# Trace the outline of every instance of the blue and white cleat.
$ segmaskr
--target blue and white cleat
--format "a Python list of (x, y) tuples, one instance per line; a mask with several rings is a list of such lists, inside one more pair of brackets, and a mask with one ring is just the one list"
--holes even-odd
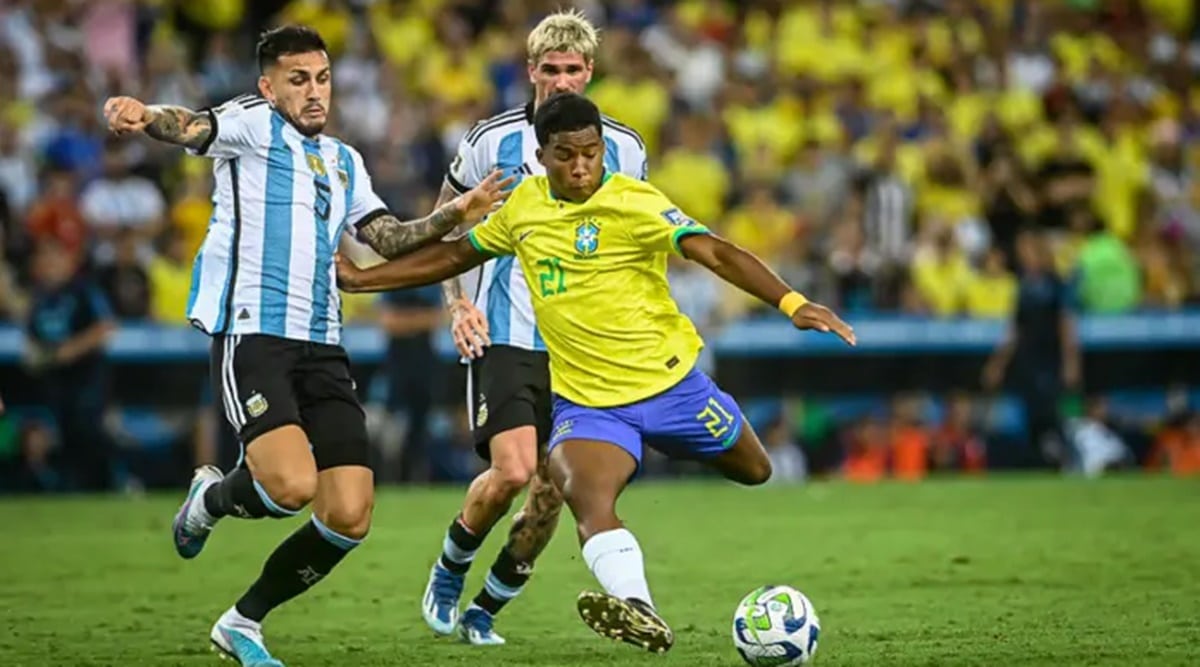
[(192, 559), (200, 553), (216, 521), (205, 509), (203, 496), (209, 487), (223, 480), (223, 473), (214, 466), (207, 465), (196, 469), (187, 497), (175, 517), (173, 523), (173, 540), (177, 552), (183, 559)]
[(210, 639), (214, 648), (223, 659), (228, 658), (236, 661), (243, 667), (285, 667), (283, 662), (271, 656), (265, 646), (260, 628), (228, 625), (219, 620), (211, 630)]
[(505, 639), (493, 630), (494, 617), (486, 611), (477, 607), (469, 607), (462, 616), (459, 631), (462, 641), (472, 645), (487, 646), (502, 645), (506, 643)]
[(451, 572), (442, 566), (439, 562), (435, 562), (423, 597), (422, 608), (424, 620), (435, 633), (443, 636), (452, 634), (458, 622), (458, 605), (464, 586), (465, 576)]

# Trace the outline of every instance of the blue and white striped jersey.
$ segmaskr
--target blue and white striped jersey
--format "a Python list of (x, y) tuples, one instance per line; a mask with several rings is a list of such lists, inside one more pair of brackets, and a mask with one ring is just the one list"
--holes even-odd
[(263, 98), (243, 95), (209, 111), (214, 128), (208, 144), (189, 152), (214, 158), (214, 210), (205, 239), (194, 263), (187, 315), (193, 325), (209, 334), (262, 334), (304, 341), (339, 344), (341, 329), (340, 302), (333, 259), (343, 232), (387, 211), (385, 205), (374, 192), (360, 153), (338, 140), (324, 135), (305, 137)]
[[(496, 168), (504, 171), (504, 177), (515, 176), (518, 183), (525, 175), (543, 175), (545, 170), (536, 157), (537, 141), (533, 124), (533, 107), (531, 103), (479, 122), (464, 136), (446, 177), (447, 184), (460, 194), (474, 187)], [(467, 293), (478, 308), (487, 315), (491, 344), (507, 345), (529, 350), (545, 351), (545, 346), (535, 322), (528, 285), (515, 258), (508, 256), (491, 260), (463, 277)], [(647, 174), (647, 160), (644, 143), (636, 131), (604, 115), (605, 167), (610, 172), (619, 172), (645, 181)]]

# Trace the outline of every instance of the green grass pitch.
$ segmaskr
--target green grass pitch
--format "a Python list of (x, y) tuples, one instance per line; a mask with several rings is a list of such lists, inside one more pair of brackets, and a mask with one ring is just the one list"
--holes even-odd
[[(1123, 478), (1089, 481), (1036, 478), (998, 479), (856, 486), (835, 483), (750, 489), (715, 482), (639, 484), (627, 491), (620, 510), (644, 547), (650, 583), (661, 611), (677, 632), (676, 648), (661, 657), (596, 637), (579, 622), (573, 606), (576, 594), (596, 584), (580, 559), (572, 520), (567, 516), (526, 591), (501, 617), (498, 628), (510, 641), (504, 648), (476, 648), (433, 637), (420, 619), (419, 598), (445, 527), (461, 501), (461, 490), (382, 490), (369, 540), (310, 594), (275, 612), (266, 625), (269, 647), (291, 667), (453, 665), (741, 665), (730, 641), (730, 615), (741, 596), (762, 583), (791, 583), (812, 597), (823, 624), (816, 665), (1200, 665), (1200, 483), (1159, 478)], [(296, 522), (224, 522), (196, 561), (178, 560), (170, 546), (169, 523), (179, 496), (139, 498), (12, 499), (0, 502), (4, 541), (0, 557), (0, 666), (214, 666), (220, 664), (207, 646), (209, 626), (253, 578), (268, 550), (290, 531)], [(501, 541), (497, 533), (478, 557), (466, 593), (472, 596)]]

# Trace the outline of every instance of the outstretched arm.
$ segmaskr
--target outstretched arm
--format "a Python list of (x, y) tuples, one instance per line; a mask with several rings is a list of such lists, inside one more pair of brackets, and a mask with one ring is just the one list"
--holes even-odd
[(168, 143), (197, 149), (209, 142), (213, 129), (212, 118), (208, 112), (197, 112), (183, 107), (168, 105), (147, 105), (133, 97), (114, 97), (106, 101), (104, 111), (110, 130), (119, 134), (130, 132), (143, 132), (154, 139)]
[(856, 341), (852, 328), (825, 307), (809, 301), (793, 290), (772, 270), (756, 256), (713, 234), (689, 234), (678, 241), (680, 249), (687, 258), (704, 266), (726, 281), (772, 306), (784, 311), (798, 328), (834, 333), (853, 346)]
[(427, 216), (409, 221), (402, 221), (390, 213), (382, 212), (362, 224), (358, 231), (358, 237), (381, 256), (387, 259), (396, 259), (444, 236), (458, 225), (462, 219), (462, 212), (451, 203), (440, 206)]
[(432, 244), (408, 255), (367, 269), (359, 269), (340, 255), (336, 258), (339, 287), (348, 292), (375, 292), (433, 284), (466, 271), (485, 262), (490, 257), (479, 251), (466, 236), (456, 241)]
[(410, 221), (402, 221), (385, 210), (381, 210), (357, 223), (358, 237), (384, 258), (393, 259), (409, 253), (433, 241), (438, 240), (457, 227), (466, 229), (483, 218), (502, 203), (507, 196), (504, 189), (513, 183), (514, 178), (500, 179), (503, 172), (493, 171), (489, 176), (465, 194), (449, 198), (447, 202), (439, 205), (430, 215)]

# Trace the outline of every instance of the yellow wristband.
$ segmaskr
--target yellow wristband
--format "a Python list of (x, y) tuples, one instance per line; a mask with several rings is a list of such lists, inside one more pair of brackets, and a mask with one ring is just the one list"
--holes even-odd
[(789, 318), (793, 317), (796, 312), (803, 306), (808, 303), (808, 299), (798, 292), (792, 291), (785, 295), (780, 301), (778, 305), (778, 309)]

